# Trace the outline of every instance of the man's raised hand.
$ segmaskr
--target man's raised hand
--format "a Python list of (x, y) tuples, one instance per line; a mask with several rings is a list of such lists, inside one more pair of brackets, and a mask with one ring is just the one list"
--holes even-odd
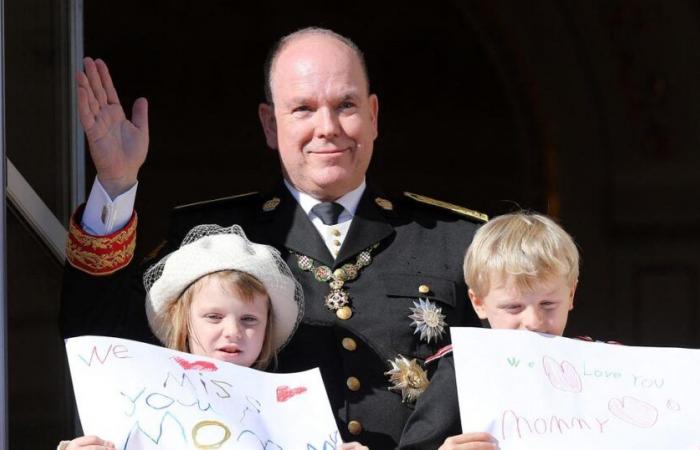
[(106, 64), (100, 59), (94, 60), (86, 56), (84, 60), (84, 72), (77, 73), (78, 113), (86, 135), (92, 160), (96, 167), (98, 179), (112, 199), (131, 188), (136, 183), (139, 170), (146, 158), (149, 140), (148, 125), (148, 105), (145, 98), (138, 98), (133, 104), (131, 122), (127, 119), (121, 105)]

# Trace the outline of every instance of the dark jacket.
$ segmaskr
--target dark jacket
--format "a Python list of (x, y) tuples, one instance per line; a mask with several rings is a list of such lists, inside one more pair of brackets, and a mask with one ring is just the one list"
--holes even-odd
[(429, 363), (429, 368), (432, 373), (430, 386), (416, 402), (415, 409), (407, 421), (398, 447), (402, 450), (434, 450), (439, 448), (448, 437), (462, 434), (453, 355), (451, 353), (443, 357)]
[[(463, 257), (477, 227), (477, 222), (454, 212), (403, 197), (378, 199), (368, 186), (362, 197), (351, 226), (335, 261), (306, 214), (284, 187), (269, 195), (254, 194), (176, 208), (173, 212), (167, 244), (160, 255), (177, 247), (187, 231), (197, 224), (241, 225), (251, 241), (272, 245), (279, 249), (304, 289), (306, 307), (303, 322), (290, 343), (280, 354), (276, 371), (289, 372), (319, 367), (344, 441), (356, 440), (375, 450), (395, 448), (414, 405), (402, 402), (401, 392), (392, 392), (385, 372), (391, 368), (388, 361), (402, 355), (419, 363), (449, 342), (448, 329), (438, 341), (425, 342), (411, 325), (411, 309), (419, 297), (427, 299), (442, 309), (447, 325), (476, 326), (478, 322), (467, 300), (467, 291), (462, 274)], [(139, 265), (133, 264), (105, 278), (90, 276), (66, 265), (61, 313), (62, 329), (65, 337), (88, 334), (109, 335), (155, 343), (146, 321)], [(361, 270), (356, 280), (346, 283), (352, 304), (352, 317), (343, 321), (324, 306), (323, 298), (329, 291), (328, 283), (317, 281), (310, 272), (300, 270), (294, 252), (305, 255), (334, 269), (348, 263), (354, 263), (358, 254), (375, 244), (379, 244), (372, 252), (372, 262)], [(347, 350), (342, 344), (344, 338), (351, 338), (356, 344), (355, 350)], [(280, 200), (275, 208), (269, 208), (271, 198)], [(359, 383), (348, 383), (348, 377), (355, 377)]]

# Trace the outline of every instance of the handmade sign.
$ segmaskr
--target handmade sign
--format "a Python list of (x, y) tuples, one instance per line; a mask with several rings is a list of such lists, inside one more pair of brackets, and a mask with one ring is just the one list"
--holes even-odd
[(110, 440), (121, 450), (167, 449), (243, 449), (266, 450), (298, 449), (309, 450), (333, 450), (342, 444), (318, 368), (294, 374), (274, 374), (238, 366), (210, 358), (193, 355), (133, 341), (108, 337), (84, 336), (66, 340), (66, 347), (77, 404), (84, 433)]
[(463, 431), (486, 431), (497, 439), (501, 450), (621, 449), (650, 450), (667, 449), (700, 450), (700, 385), (697, 380), (700, 373), (700, 350), (624, 346), (556, 337), (518, 330), (493, 330), (470, 328), (451, 328), (461, 420)]

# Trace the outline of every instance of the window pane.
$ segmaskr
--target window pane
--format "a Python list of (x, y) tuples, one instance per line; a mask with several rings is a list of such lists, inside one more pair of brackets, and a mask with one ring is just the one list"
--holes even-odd
[(5, 67), (6, 143), (6, 154), (13, 163), (59, 220), (65, 223), (69, 212), (70, 186), (69, 147), (70, 119), (69, 84), (72, 80), (69, 67), (68, 1), (44, 0), (5, 0), (5, 37), (6, 63)]

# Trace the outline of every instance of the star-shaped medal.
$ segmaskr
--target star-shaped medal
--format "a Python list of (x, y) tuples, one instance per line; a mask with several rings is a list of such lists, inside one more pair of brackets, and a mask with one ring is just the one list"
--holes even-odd
[(413, 302), (415, 308), (409, 308), (413, 314), (407, 316), (414, 321), (410, 325), (416, 327), (414, 334), (420, 333), (420, 340), (424, 340), (429, 343), (433, 340), (437, 341), (441, 339), (446, 327), (445, 315), (441, 313), (441, 309), (427, 299), (419, 298), (417, 302)]

